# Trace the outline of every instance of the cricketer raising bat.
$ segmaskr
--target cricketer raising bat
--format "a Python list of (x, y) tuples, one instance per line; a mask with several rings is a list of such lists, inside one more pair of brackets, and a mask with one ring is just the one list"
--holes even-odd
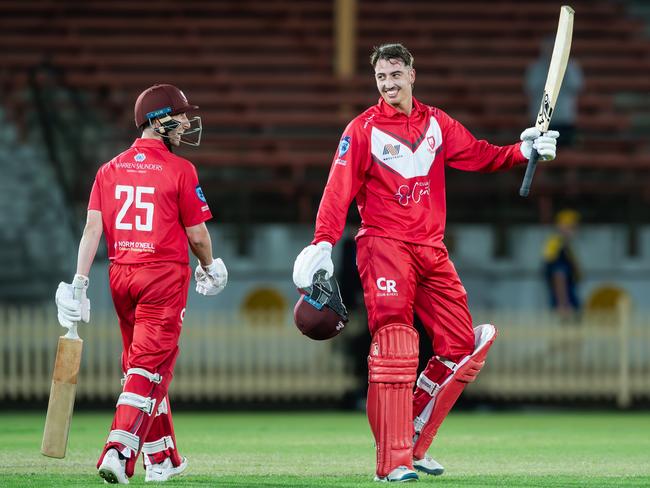
[[(41, 453), (46, 456), (57, 458), (65, 457), (71, 420), (75, 398), (77, 379), (80, 367), (83, 342), (77, 332), (77, 323), (74, 323), (64, 336), (59, 337), (44, 431), (41, 448)], [(80, 299), (82, 292), (82, 288), (74, 288), (74, 299)]]
[[(569, 6), (562, 6), (553, 50), (540, 108), (537, 117), (535, 126), (543, 133), (548, 130), (552, 115), (561, 86), (567, 65), (570, 52), (573, 28), (574, 12), (573, 8)], [(538, 154), (533, 147), (527, 166), (526, 172), (519, 192), (522, 197), (528, 196), (537, 164)]]

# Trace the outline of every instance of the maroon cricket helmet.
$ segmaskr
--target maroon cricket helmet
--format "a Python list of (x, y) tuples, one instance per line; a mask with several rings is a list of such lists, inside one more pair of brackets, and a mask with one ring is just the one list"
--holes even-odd
[(198, 109), (199, 107), (188, 102), (187, 98), (181, 90), (175, 86), (168, 84), (157, 84), (148, 88), (139, 95), (136, 101), (134, 109), (134, 118), (136, 126), (140, 127), (152, 119), (163, 117), (167, 115), (175, 115)]
[(324, 277), (325, 273), (322, 269), (314, 276), (315, 280), (312, 286), (301, 290), (301, 295), (294, 308), (294, 320), (297, 327), (305, 336), (315, 340), (326, 340), (334, 337), (342, 331), (348, 321), (347, 311), (342, 301), (337, 281), (333, 276), (325, 281)]

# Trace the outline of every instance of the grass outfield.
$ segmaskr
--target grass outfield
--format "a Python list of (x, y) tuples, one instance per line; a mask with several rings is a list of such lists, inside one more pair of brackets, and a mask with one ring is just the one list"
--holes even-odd
[[(650, 413), (459, 413), (450, 415), (439, 434), (432, 453), (448, 470), (442, 477), (421, 476), (421, 483), (447, 487), (650, 487)], [(376, 486), (371, 480), (374, 467), (373, 441), (364, 415), (359, 413), (182, 413), (175, 414), (176, 430), (181, 451), (190, 460), (187, 475), (166, 483), (172, 486), (268, 487), (303, 487), (322, 486), (343, 487)], [(64, 460), (45, 458), (39, 452), (44, 414), (0, 412), (0, 487), (102, 486), (94, 465), (111, 420), (111, 413), (76, 413), (73, 419), (67, 456)], [(143, 470), (139, 462), (131, 486), (144, 486)]]

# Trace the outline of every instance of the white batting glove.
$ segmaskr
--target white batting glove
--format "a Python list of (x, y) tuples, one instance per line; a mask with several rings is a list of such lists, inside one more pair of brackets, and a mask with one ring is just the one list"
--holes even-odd
[(208, 266), (197, 265), (195, 270), (196, 288), (196, 292), (205, 296), (209, 296), (216, 295), (222, 291), (226, 286), (228, 278), (228, 272), (221, 258), (217, 258)]
[(329, 279), (334, 274), (334, 266), (331, 258), (332, 246), (329, 242), (322, 242), (307, 246), (303, 250), (297, 257), (294, 263), (293, 274), (293, 281), (296, 287), (300, 289), (307, 288), (313, 284), (313, 275), (322, 269), (326, 271), (325, 279)]
[(541, 134), (539, 130), (534, 126), (523, 131), (520, 136), (522, 143), (520, 147), (521, 153), (525, 158), (529, 159), (533, 148), (536, 149), (540, 159), (544, 161), (550, 161), (556, 158), (556, 153), (557, 139), (559, 136), (559, 132), (551, 130)]
[[(89, 285), (89, 281), (88, 277), (76, 273), (71, 284), (60, 282), (55, 295), (55, 300), (57, 307), (57, 317), (61, 326), (69, 329), (78, 322), (82, 321), (88, 323), (90, 316), (90, 302), (86, 295), (86, 291)], [(77, 298), (75, 298), (75, 291), (77, 291)]]

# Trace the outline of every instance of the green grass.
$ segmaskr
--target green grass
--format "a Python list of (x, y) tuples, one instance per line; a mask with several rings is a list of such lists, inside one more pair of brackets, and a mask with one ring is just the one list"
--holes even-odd
[[(431, 452), (448, 470), (442, 477), (420, 477), (424, 484), (448, 487), (650, 487), (650, 413), (458, 413), (450, 416), (443, 426)], [(168, 486), (285, 487), (333, 486), (340, 487), (375, 486), (371, 480), (374, 469), (373, 441), (364, 415), (357, 413), (182, 413), (175, 414), (177, 438), (181, 451), (191, 461), (186, 476), (169, 482)], [(0, 487), (101, 486), (101, 479), (96, 475), (95, 462), (110, 425), (111, 413), (76, 413), (73, 419), (67, 456), (62, 460), (46, 458), (39, 453), (44, 414), (1, 412), (0, 417)], [(143, 486), (143, 469), (139, 462), (131, 486)]]

